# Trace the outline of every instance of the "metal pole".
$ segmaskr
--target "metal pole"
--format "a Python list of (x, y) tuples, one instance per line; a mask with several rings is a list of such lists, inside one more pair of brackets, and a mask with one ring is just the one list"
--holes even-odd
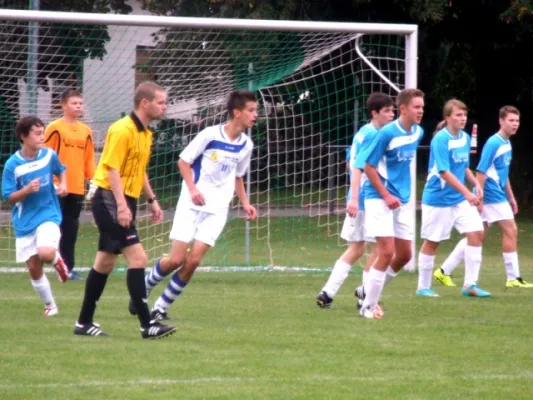
[[(39, 22), (33, 21), (29, 23), (28, 51), (27, 64), (27, 88), (29, 109), (28, 110), (30, 115), (37, 115), (37, 93), (38, 85), (37, 81), (38, 69), (38, 53), (39, 31)], [(38, 11), (40, 7), (40, 0), (30, 0), (29, 6), (31, 10), (35, 10)]]
[[(405, 81), (405, 88), (417, 88), (417, 73), (418, 51), (418, 31), (415, 31), (406, 37)], [(417, 201), (416, 197), (417, 189), (417, 183), (416, 179), (417, 173), (417, 157), (416, 154), (411, 163), (411, 175), (412, 179), (411, 184), (411, 196), (409, 204), (413, 211), (412, 216), (412, 223), (414, 235), (411, 247), (412, 253), (412, 258), (405, 267), (406, 271), (414, 272), (416, 269), (416, 260), (417, 256), (416, 252), (417, 230), (417, 209), (416, 211)]]
[[(248, 266), (250, 262), (250, 221), (247, 220), (245, 223), (245, 262)], [(246, 178), (246, 192), (248, 199), (250, 199), (251, 191), (251, 164), (247, 171)], [(249, 77), (248, 89), (251, 90), (253, 89), (253, 63), (249, 63), (248, 71)], [(247, 131), (247, 135), (251, 138), (251, 127)]]

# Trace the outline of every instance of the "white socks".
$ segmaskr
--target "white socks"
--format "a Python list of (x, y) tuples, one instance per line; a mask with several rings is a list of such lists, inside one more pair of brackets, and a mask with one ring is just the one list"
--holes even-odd
[(468, 287), (472, 285), (476, 285), (479, 277), (480, 268), (482, 259), (482, 247), (466, 246), (465, 251), (465, 269), (464, 286)]
[(391, 266), (388, 266), (385, 277), (384, 282), (384, 287), (388, 285), (397, 275), (397, 273), (393, 270)]
[(442, 265), (442, 269), (445, 275), (450, 275), (454, 270), (461, 262), (465, 257), (465, 249), (467, 246), (467, 240), (468, 239), (464, 238), (459, 241), (454, 249), (446, 259)]
[(365, 287), (365, 291), (366, 295), (365, 299), (363, 303), (363, 308), (369, 308), (373, 310), (377, 304), (381, 295), (384, 285), (386, 275), (386, 271), (381, 271), (371, 268), (368, 274), (368, 281)]
[(435, 256), (428, 255), (420, 252), (418, 258), (418, 285), (417, 290), (431, 289), (432, 274), (434, 266), (434, 262)]
[(519, 265), (517, 252), (513, 252), (511, 253), (502, 253), (504, 262), (505, 269), (508, 281), (514, 280), (520, 277)]
[(339, 259), (336, 262), (327, 282), (322, 290), (326, 292), (326, 293), (330, 298), (334, 298), (343, 283), (347, 277), (351, 268), (351, 265)]
[(44, 305), (55, 305), (55, 303), (51, 290), (50, 284), (45, 274), (41, 278), (37, 280), (31, 280), (32, 286), (39, 296)]

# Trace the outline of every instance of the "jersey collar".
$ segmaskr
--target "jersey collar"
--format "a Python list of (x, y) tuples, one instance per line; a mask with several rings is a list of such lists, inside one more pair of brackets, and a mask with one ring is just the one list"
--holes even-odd
[(134, 123), (138, 131), (141, 132), (145, 131), (146, 129), (143, 124), (133, 110), (130, 114), (130, 117)]

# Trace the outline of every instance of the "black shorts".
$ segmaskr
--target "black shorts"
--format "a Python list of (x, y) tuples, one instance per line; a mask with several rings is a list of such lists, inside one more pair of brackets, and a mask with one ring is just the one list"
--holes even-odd
[(136, 217), (137, 199), (127, 196), (125, 196), (128, 207), (132, 214), (132, 222), (129, 228), (125, 228), (118, 223), (117, 214), (117, 204), (113, 193), (109, 190), (98, 188), (95, 193), (92, 199), (92, 211), (94, 219), (99, 231), (98, 251), (114, 254), (120, 254), (124, 248), (141, 242), (134, 223)]

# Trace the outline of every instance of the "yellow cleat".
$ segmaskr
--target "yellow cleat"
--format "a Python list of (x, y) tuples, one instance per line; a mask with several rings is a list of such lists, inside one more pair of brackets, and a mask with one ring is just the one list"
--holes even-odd
[(434, 278), (439, 282), (445, 286), (451, 287), (455, 287), (456, 285), (453, 281), (449, 275), (445, 275), (442, 269), (438, 268), (433, 274)]
[(533, 288), (533, 284), (527, 282), (522, 279), (523, 278), (518, 277), (517, 279), (509, 281), (506, 282), (506, 288)]

